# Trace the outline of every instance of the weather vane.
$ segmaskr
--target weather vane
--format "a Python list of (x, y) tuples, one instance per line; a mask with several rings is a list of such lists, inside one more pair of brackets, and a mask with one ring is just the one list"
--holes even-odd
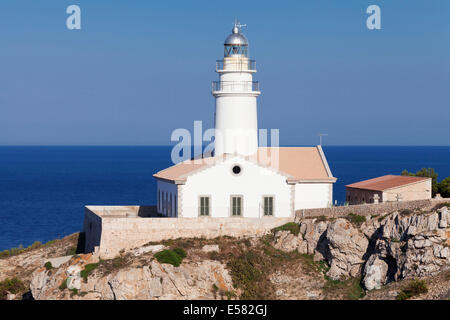
[(235, 28), (241, 29), (242, 28), (248, 26), (245, 24), (241, 24), (239, 20), (236, 17), (235, 20), (233, 24)]

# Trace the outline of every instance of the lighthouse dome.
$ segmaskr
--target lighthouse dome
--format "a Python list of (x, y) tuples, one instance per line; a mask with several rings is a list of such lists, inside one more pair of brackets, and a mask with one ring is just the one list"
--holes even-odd
[(248, 41), (246, 37), (241, 33), (238, 27), (234, 27), (232, 32), (225, 40), (224, 45), (229, 45), (246, 46), (248, 45)]
[(246, 37), (240, 32), (239, 26), (235, 24), (230, 35), (225, 39), (224, 46), (225, 50), (224, 55), (226, 57), (248, 57), (248, 41)]

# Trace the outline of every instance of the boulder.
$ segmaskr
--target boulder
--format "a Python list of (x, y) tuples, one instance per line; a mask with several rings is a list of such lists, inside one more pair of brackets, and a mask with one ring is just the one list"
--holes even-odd
[(301, 237), (302, 236), (297, 236), (293, 234), (289, 231), (278, 231), (275, 236), (274, 245), (275, 248), (281, 250), (285, 252), (288, 252), (295, 251), (303, 241)]
[(219, 252), (219, 245), (205, 245), (202, 247), (202, 251), (207, 253), (210, 252)]
[(151, 252), (152, 253), (156, 253), (165, 249), (166, 249), (166, 246), (160, 244), (158, 245), (151, 245), (142, 247), (135, 249), (134, 249), (132, 253), (136, 256), (139, 256), (143, 254)]
[(353, 277), (359, 274), (360, 268), (364, 262), (363, 257), (367, 250), (369, 242), (366, 237), (360, 233), (358, 229), (352, 226), (350, 222), (341, 218), (334, 221), (329, 224), (326, 233), (326, 237), (328, 245), (328, 254), (327, 259), (331, 267), (327, 274), (330, 278), (334, 279), (345, 278), (350, 276)]
[(388, 265), (385, 261), (381, 259), (376, 255), (372, 255), (367, 262), (364, 269), (364, 278), (363, 282), (364, 286), (367, 290), (380, 289), (382, 285), (386, 283), (387, 279)]

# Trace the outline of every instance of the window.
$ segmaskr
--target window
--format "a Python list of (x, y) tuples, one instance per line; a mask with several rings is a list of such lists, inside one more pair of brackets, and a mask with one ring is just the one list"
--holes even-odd
[(235, 165), (234, 167), (233, 165), (232, 171), (235, 175), (239, 175), (241, 172), (241, 167), (239, 165)]
[(158, 211), (161, 212), (161, 192), (158, 188)]
[(199, 199), (199, 215), (202, 216), (209, 216), (210, 214), (210, 197), (206, 196), (201, 196)]
[(273, 216), (273, 201), (274, 197), (272, 196), (264, 196), (263, 199), (264, 211), (264, 215), (267, 216)]
[(177, 193), (174, 197), (174, 207), (173, 205), (174, 211), (174, 215), (175, 217), (179, 216), (177, 214)]
[(164, 202), (163, 200), (164, 206), (164, 213), (167, 217), (168, 213), (167, 209), (168, 207), (168, 193), (166, 192), (164, 192)]
[(231, 196), (231, 215), (234, 216), (242, 216), (242, 196)]
[(172, 193), (170, 193), (168, 204), (168, 216), (172, 216)]

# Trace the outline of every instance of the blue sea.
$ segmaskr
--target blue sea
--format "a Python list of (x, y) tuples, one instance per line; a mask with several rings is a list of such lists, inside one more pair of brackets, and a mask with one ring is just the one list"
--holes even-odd
[[(129, 147), (0, 147), (0, 251), (21, 245), (28, 246), (35, 241), (46, 242), (81, 230), (85, 205), (153, 205), (156, 201), (156, 183), (152, 174), (171, 165), (170, 156), (171, 146)], [(415, 172), (423, 167), (433, 167), (439, 173), (439, 180), (450, 175), (450, 147), (406, 147), (324, 146), (323, 148), (334, 176), (339, 179), (334, 187), (334, 198), (341, 204), (345, 199), (345, 184), (386, 174), (400, 174), (403, 169)]]

